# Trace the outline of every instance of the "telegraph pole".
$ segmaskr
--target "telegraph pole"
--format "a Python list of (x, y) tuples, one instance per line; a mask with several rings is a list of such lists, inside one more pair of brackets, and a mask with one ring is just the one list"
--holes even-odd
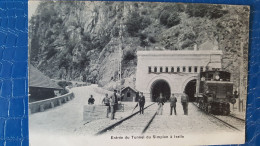
[[(241, 37), (240, 50), (240, 51), (241, 58), (240, 63), (241, 61), (240, 68), (239, 72), (240, 78), (239, 86), (240, 84), (239, 91), (239, 105), (238, 103), (239, 108), (239, 112), (243, 111), (243, 105), (244, 89), (244, 41), (246, 41), (242, 38)], [(239, 21), (239, 17), (237, 14), (237, 21)], [(244, 33), (244, 31), (242, 28), (241, 31), (242, 29), (241, 33)]]
[[(119, 40), (120, 38), (119, 49), (118, 47), (119, 51), (118, 66), (118, 72), (119, 86), (120, 90), (119, 88), (120, 99), (121, 97), (121, 84), (122, 74), (121, 76), (122, 72), (121, 74), (122, 70), (122, 63), (121, 65), (122, 57), (122, 50), (123, 34), (123, 28), (122, 24), (123, 14), (121, 18), (120, 17), (119, 32)], [(122, 13), (124, 13), (124, 8), (125, 4), (123, 1), (124, 6), (123, 4), (123, 9), (121, 9)]]
[(244, 91), (243, 93), (244, 87), (244, 83), (243, 85), (244, 79), (244, 52), (243, 45), (244, 47), (243, 43), (244, 44), (242, 40), (241, 42), (240, 51), (241, 55), (241, 59), (240, 70), (240, 86), (239, 90), (240, 88), (239, 95), (240, 93), (239, 98), (239, 112), (241, 112), (241, 102), (242, 104), (242, 112), (243, 110), (243, 100), (242, 96), (244, 96)]

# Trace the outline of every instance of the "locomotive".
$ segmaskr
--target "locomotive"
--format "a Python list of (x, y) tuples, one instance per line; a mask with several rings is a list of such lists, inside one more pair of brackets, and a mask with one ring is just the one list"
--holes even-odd
[(230, 73), (226, 71), (214, 70), (206, 70), (208, 71), (201, 72), (199, 73), (196, 84), (196, 92), (195, 94), (196, 102), (198, 102), (200, 108), (205, 111), (212, 114), (217, 115), (229, 115), (230, 113), (230, 103), (234, 104), (236, 101), (232, 94), (233, 92), (233, 82), (230, 81), (231, 74)]

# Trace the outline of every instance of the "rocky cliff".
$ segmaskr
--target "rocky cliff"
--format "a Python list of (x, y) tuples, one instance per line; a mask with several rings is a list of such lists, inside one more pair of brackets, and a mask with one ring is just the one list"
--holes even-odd
[[(38, 7), (35, 14), (31, 18), (29, 24), (29, 37), (30, 63), (50, 77), (57, 79), (79, 80), (84, 81), (95, 82), (110, 89), (118, 79), (118, 69), (119, 61), (122, 61), (122, 84), (125, 86), (133, 86), (135, 79), (135, 72), (137, 63), (136, 50), (193, 50), (195, 45), (200, 49), (220, 49), (224, 51), (223, 62), (223, 69), (233, 72), (233, 78), (238, 79), (240, 74), (238, 69), (242, 59), (241, 48), (244, 49), (244, 60), (247, 61), (248, 37), (248, 27), (249, 8), (242, 6), (209, 5), (199, 4), (157, 3), (116, 2), (41, 2)], [(122, 58), (118, 57), (120, 48), (122, 51)], [(234, 81), (237, 87), (239, 80)], [(244, 70), (248, 69), (246, 63)]]

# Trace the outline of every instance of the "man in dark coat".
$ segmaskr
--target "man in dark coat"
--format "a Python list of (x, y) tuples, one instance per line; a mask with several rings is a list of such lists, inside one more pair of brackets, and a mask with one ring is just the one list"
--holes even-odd
[(95, 101), (95, 98), (94, 100), (93, 95), (90, 95), (90, 99), (89, 97), (88, 102), (89, 105), (93, 105)]
[(117, 90), (114, 90), (114, 92), (112, 96), (110, 98), (111, 114), (111, 120), (115, 119), (114, 118), (117, 107), (118, 101), (116, 93), (117, 93)]
[(144, 112), (145, 99), (145, 95), (144, 97), (142, 92), (140, 92), (140, 96), (138, 97), (140, 97), (138, 101), (139, 103), (140, 110), (140, 114), (143, 114)]
[(189, 100), (187, 95), (184, 91), (183, 94), (181, 97), (181, 102), (183, 107), (184, 115), (188, 115), (188, 102)]
[(117, 110), (118, 102), (118, 98), (119, 96), (117, 94), (117, 90), (114, 90), (114, 94), (113, 95), (115, 98), (115, 110)]
[(172, 110), (174, 109), (175, 116), (177, 114), (176, 111), (176, 105), (177, 99), (174, 95), (173, 93), (172, 96), (171, 95), (169, 102), (170, 100), (170, 115), (172, 115)]
[(234, 92), (234, 98), (236, 98), (236, 100), (239, 96), (238, 91), (236, 89)]

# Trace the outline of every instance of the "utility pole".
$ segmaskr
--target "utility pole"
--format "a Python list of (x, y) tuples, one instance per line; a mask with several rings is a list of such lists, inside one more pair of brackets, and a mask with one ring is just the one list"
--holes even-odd
[[(121, 18), (120, 17), (119, 32), (119, 40), (120, 38), (119, 49), (118, 47), (119, 51), (118, 66), (118, 72), (119, 86), (120, 90), (119, 88), (120, 99), (121, 97), (121, 84), (122, 74), (121, 76), (122, 72), (122, 63), (121, 65), (122, 57), (122, 50), (123, 34), (123, 28), (122, 24), (123, 14)], [(124, 13), (124, 8), (125, 4), (123, 1), (124, 6), (123, 4), (123, 9), (121, 9), (121, 12)]]
[[(244, 56), (243, 58), (244, 54), (244, 50), (243, 48), (244, 44), (242, 40), (241, 42), (240, 49), (241, 57), (241, 61), (239, 73), (240, 73), (240, 86), (239, 90), (240, 88), (239, 95), (240, 93), (239, 98), (239, 112), (243, 111), (243, 98), (242, 98), (244, 95), (244, 91), (243, 93), (244, 87), (244, 83), (243, 85), (244, 79)], [(242, 110), (241, 108), (242, 105)]]
[[(72, 62), (73, 64), (72, 63), (71, 80), (73, 78), (74, 81), (74, 78), (72, 77), (73, 76), (73, 71), (75, 70), (74, 65), (75, 65), (75, 60), (77, 59), (75, 57), (77, 57), (78, 54), (78, 48), (76, 48), (75, 55), (73, 54), (73, 56), (72, 56)], [(76, 55), (76, 56), (75, 56)]]
[[(240, 50), (240, 57), (241, 55), (240, 64), (240, 68), (239, 72), (240, 78), (239, 86), (240, 84), (239, 89), (239, 102), (238, 104), (239, 108), (239, 112), (243, 111), (243, 105), (244, 89), (244, 41), (246, 41), (242, 38), (241, 37)], [(239, 21), (239, 17), (240, 16), (236, 15), (237, 22)], [(243, 27), (241, 30), (241, 33), (244, 33)]]

